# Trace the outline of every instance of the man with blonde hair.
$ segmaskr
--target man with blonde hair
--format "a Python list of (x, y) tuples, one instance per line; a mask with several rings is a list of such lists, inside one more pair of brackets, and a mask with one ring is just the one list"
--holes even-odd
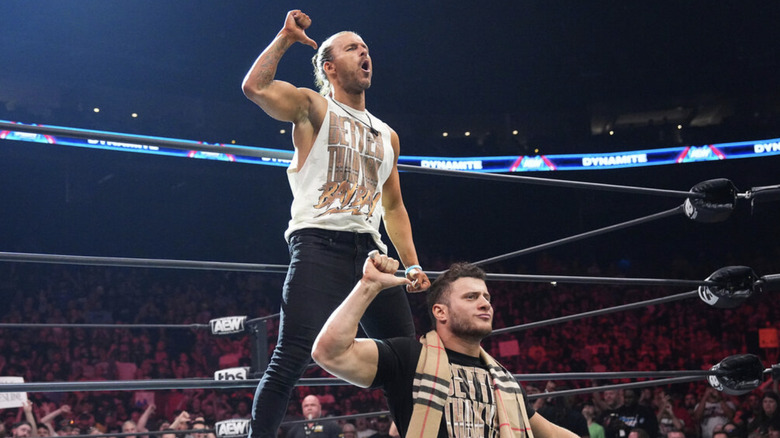
[[(406, 269), (410, 293), (425, 290), (431, 284), (419, 264), (407, 211), (402, 199), (397, 166), (399, 139), (395, 131), (366, 109), (365, 91), (371, 86), (373, 67), (367, 44), (354, 32), (340, 32), (324, 42), (313, 59), (318, 84), (322, 93), (275, 79), (278, 64), (283, 54), (296, 42), (318, 48), (317, 43), (305, 34), (312, 20), (299, 9), (287, 13), (284, 25), (270, 45), (260, 54), (244, 78), (242, 88), (246, 96), (274, 119), (293, 123), (292, 138), (295, 151), (287, 172), (293, 195), (291, 218), (285, 236), (289, 246), (291, 261), (284, 287), (278, 341), (267, 369), (256, 390), (250, 435), (254, 438), (275, 438), (294, 386), (310, 361), (311, 346), (322, 325), (360, 276), (363, 259), (372, 250), (388, 251), (378, 231), (381, 221)], [(368, 309), (361, 323), (365, 332), (378, 337), (414, 336), (414, 326), (406, 295), (401, 287), (385, 294)]]

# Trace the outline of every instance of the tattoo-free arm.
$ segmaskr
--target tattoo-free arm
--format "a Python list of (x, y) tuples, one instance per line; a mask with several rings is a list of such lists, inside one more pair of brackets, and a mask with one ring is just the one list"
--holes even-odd
[[(395, 132), (391, 130), (391, 141), (395, 154), (395, 159), (391, 173), (383, 187), (382, 203), (385, 211), (384, 218), (385, 229), (399, 256), (404, 266), (420, 265), (413, 240), (411, 224), (402, 196), (397, 166), (397, 158), (400, 152), (399, 139)], [(423, 271), (417, 269), (414, 273), (413, 285), (407, 289), (411, 292), (417, 292), (427, 290), (430, 285), (430, 281)]]
[(357, 386), (366, 387), (370, 385), (376, 375), (378, 360), (378, 351), (375, 341), (371, 339), (356, 339), (358, 324), (368, 306), (383, 289), (410, 283), (406, 279), (393, 276), (399, 265), (397, 261), (387, 256), (376, 253), (364, 263), (364, 275), (346, 299), (330, 316), (315, 341), (312, 352), (312, 357), (321, 367), (335, 376), (343, 379)]

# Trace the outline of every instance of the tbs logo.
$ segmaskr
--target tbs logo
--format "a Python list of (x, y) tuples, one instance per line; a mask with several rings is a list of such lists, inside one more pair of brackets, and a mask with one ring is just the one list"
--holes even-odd
[(214, 379), (219, 381), (230, 380), (247, 380), (247, 376), (249, 371), (249, 367), (235, 367), (216, 371), (214, 375)]

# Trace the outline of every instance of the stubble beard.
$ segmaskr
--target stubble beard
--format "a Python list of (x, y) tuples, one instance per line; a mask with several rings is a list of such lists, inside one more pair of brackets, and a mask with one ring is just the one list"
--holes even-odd
[(492, 332), (492, 327), (485, 328), (476, 326), (468, 321), (460, 318), (453, 318), (451, 322), (451, 327), (450, 329), (452, 333), (459, 337), (470, 341), (479, 343)]

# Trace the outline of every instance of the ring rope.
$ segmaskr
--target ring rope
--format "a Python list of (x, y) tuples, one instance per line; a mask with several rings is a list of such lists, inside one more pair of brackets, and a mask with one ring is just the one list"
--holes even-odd
[[(208, 429), (172, 430), (149, 430), (141, 432), (138, 431), (134, 432), (99, 433), (84, 435), (66, 435), (70, 438), (84, 438), (105, 437), (116, 438), (131, 437), (149, 435), (153, 436), (174, 433), (178, 436), (181, 434), (190, 434), (199, 433), (201, 434), (216, 433), (216, 429), (212, 428)], [(390, 411), (381, 411), (335, 416), (321, 417), (317, 421), (336, 421), (370, 417), (385, 415), (390, 415)], [(300, 419), (282, 422), (281, 425), (286, 426), (311, 422), (307, 419)]]
[[(104, 266), (187, 269), (220, 270), (250, 272), (287, 273), (287, 265), (277, 265), (242, 263), (190, 261), (184, 260), (128, 258), (89, 256), (81, 256), (46, 254), (35, 254), (12, 252), (0, 252), (0, 261), (64, 264)], [(534, 275), (524, 274), (503, 274), (487, 273), (487, 279), (497, 281), (536, 282), (552, 282), (590, 284), (641, 285), (658, 285), (687, 287), (696, 286), (718, 286), (723, 284), (714, 281), (641, 278)], [(431, 271), (426, 273), (431, 279), (441, 275), (443, 271)]]
[(216, 429), (204, 429), (182, 430), (176, 430), (169, 429), (165, 430), (149, 430), (141, 432), (137, 431), (133, 432), (99, 433), (83, 435), (62, 435), (71, 438), (83, 438), (106, 437), (129, 437), (149, 435), (157, 435), (170, 434), (174, 433), (178, 436), (186, 434), (200, 433), (204, 434), (211, 433), (216, 433)]
[(50, 126), (30, 125), (11, 123), (0, 121), (0, 128), (13, 131), (86, 139), (101, 139), (112, 141), (130, 143), (150, 144), (184, 150), (194, 150), (218, 153), (224, 153), (261, 158), (274, 158), (292, 160), (293, 152), (275, 150), (258, 147), (250, 147), (219, 145), (210, 145), (201, 142), (148, 136), (123, 134), (112, 132)]
[(632, 226), (641, 224), (659, 219), (673, 216), (684, 211), (684, 207), (681, 205), (673, 209), (636, 219), (616, 224), (595, 230), (575, 235), (539, 245), (474, 262), (473, 264), (479, 266), (496, 262), (542, 250), (547, 249), (567, 243), (575, 242), (587, 238), (597, 236)]
[[(33, 393), (46, 392), (114, 391), (189, 389), (222, 389), (255, 388), (261, 379), (229, 380), (214, 380), (202, 378), (196, 379), (157, 379), (122, 381), (95, 381), (0, 383), (0, 392), (29, 392)], [(515, 379), (519, 381), (574, 380), (582, 380), (628, 378), (659, 378), (671, 376), (678, 378), (692, 378), (699, 379), (712, 375), (716, 376), (726, 374), (723, 370), (711, 370), (636, 371), (612, 372), (557, 373), (526, 374), (514, 374)], [(350, 386), (351, 384), (341, 379), (335, 378), (301, 378), (296, 386), (316, 387), (323, 386)], [(765, 370), (764, 373), (772, 372), (771, 368)]]
[(73, 324), (63, 323), (0, 323), (0, 329), (11, 329), (22, 328), (37, 329), (60, 328), (79, 328), (102, 329), (156, 329), (160, 328), (167, 329), (210, 329), (209, 324), (200, 324), (196, 323), (190, 324), (107, 324), (77, 323)]
[(587, 394), (595, 392), (600, 392), (612, 389), (616, 390), (620, 389), (643, 388), (641, 387), (668, 385), (691, 382), (700, 379), (697, 377), (677, 377), (673, 378), (636, 382), (624, 383), (585, 388), (571, 389), (528, 395), (527, 399), (530, 401), (540, 398), (552, 398), (573, 395)]
[(0, 252), (0, 261), (35, 263), (43, 263), (98, 266), (125, 267), (156, 268), (211, 270), (248, 272), (286, 273), (288, 266), (276, 264), (261, 264), (226, 262), (200, 261), (169, 259), (132, 258), (120, 257), (84, 256), (10, 252)]
[[(390, 411), (376, 411), (378, 412), (363, 413), (337, 416), (321, 417), (317, 420), (322, 421), (337, 421), (358, 418), (370, 417), (382, 415), (390, 415)], [(299, 420), (295, 420), (287, 421), (280, 424), (284, 425), (288, 425), (301, 424), (311, 421), (307, 419), (300, 419)]]
[(704, 193), (630, 186), (557, 179), (534, 177), (515, 175), (492, 174), (481, 172), (472, 172), (444, 169), (425, 168), (417, 166), (398, 164), (398, 169), (413, 173), (435, 174), (475, 179), (510, 182), (518, 182), (539, 185), (575, 188), (588, 188), (596, 190), (600, 190), (617, 192), (667, 196), (681, 198), (704, 198), (706, 195)]
[[(28, 125), (4, 122), (0, 121), (0, 128), (8, 130), (89, 139), (99, 138), (111, 141), (151, 144), (177, 149), (190, 150), (199, 150), (218, 153), (227, 153), (262, 158), (276, 158), (291, 160), (293, 156), (293, 152), (273, 150), (257, 147), (249, 147), (218, 145), (210, 145), (199, 142), (147, 136), (114, 133), (110, 132), (48, 126)], [(412, 173), (424, 173), (500, 181), (522, 182), (539, 185), (581, 188), (643, 194), (670, 196), (681, 198), (704, 198), (706, 194), (693, 192), (587, 182), (551, 179), (514, 175), (506, 175), (459, 171), (455, 170), (426, 168), (417, 166), (398, 164), (398, 169)]]
[(509, 327), (493, 330), (490, 335), (491, 336), (522, 331), (565, 322), (629, 310), (646, 307), (651, 305), (660, 304), (671, 302), (694, 297), (698, 297), (698, 291), (690, 291), (683, 293), (626, 304), (560, 317)]
[[(210, 329), (210, 325), (197, 323), (187, 324), (109, 324), (85, 323), (0, 323), (0, 329), (38, 329), (61, 328), (69, 329), (72, 328), (98, 329), (193, 329)], [(256, 322), (260, 322), (277, 317), (281, 314), (277, 313), (244, 321), (246, 325)]]
[[(726, 284), (709, 280), (683, 280), (673, 279), (617, 277), (573, 276), (547, 275), (515, 274), (506, 274), (488, 273), (487, 279), (495, 281), (532, 282), (566, 283), (577, 284), (629, 285), (662, 286), (696, 287), (701, 286), (714, 286)], [(442, 273), (437, 271), (434, 275), (439, 275)]]

